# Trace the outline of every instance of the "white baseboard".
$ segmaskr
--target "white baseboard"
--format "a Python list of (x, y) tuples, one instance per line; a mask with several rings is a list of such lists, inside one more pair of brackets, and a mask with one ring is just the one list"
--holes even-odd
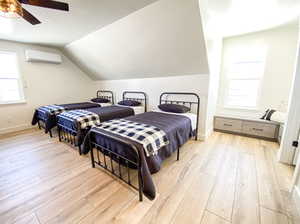
[(0, 135), (3, 134), (11, 133), (13, 132), (29, 129), (33, 127), (33, 126), (29, 124), (23, 124), (21, 125), (15, 126), (7, 128), (4, 128), (0, 129)]
[(300, 213), (300, 191), (299, 187), (295, 186), (294, 185), (293, 194), (293, 198), (295, 202), (298, 212), (299, 215)]

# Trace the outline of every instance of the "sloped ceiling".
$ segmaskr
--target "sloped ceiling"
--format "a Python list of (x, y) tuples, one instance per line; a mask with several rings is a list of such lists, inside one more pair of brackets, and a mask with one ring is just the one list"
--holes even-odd
[(160, 0), (125, 17), (66, 46), (65, 51), (86, 73), (91, 75), (93, 79), (98, 80), (140, 78), (169, 76), (199, 74), (208, 74), (208, 64), (207, 60), (204, 36), (203, 34), (198, 0)]
[(237, 0), (199, 0), (201, 7), (202, 17), (205, 21), (205, 33), (208, 38), (223, 37), (227, 37), (245, 34), (270, 29), (292, 23), (297, 24), (300, 14), (300, 0), (251, 0), (247, 1)]
[(71, 42), (112, 23), (131, 13), (144, 7), (158, 0), (60, 0), (60, 1), (69, 3), (70, 11), (66, 12), (44, 8), (25, 5), (22, 6), (39, 19), (42, 23), (34, 26), (22, 19), (8, 19), (0, 16), (0, 39), (39, 44), (45, 45), (62, 47)]

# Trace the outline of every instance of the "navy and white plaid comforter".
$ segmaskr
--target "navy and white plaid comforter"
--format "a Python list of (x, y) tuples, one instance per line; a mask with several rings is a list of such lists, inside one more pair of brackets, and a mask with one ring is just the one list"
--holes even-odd
[(65, 108), (61, 106), (55, 105), (46, 105), (48, 106), (43, 106), (38, 108), (38, 111), (41, 111), (45, 113), (49, 113), (51, 115), (56, 115), (60, 113), (65, 111)]
[(124, 119), (118, 119), (114, 120), (107, 121), (102, 123), (95, 128), (101, 129), (130, 139), (143, 145), (146, 155), (149, 156), (156, 155), (160, 148), (169, 144), (169, 141), (165, 132), (158, 128), (150, 125), (139, 123)]
[(85, 129), (85, 128), (94, 126), (100, 124), (100, 119), (98, 114), (85, 110), (72, 110), (70, 111), (66, 111), (58, 115), (59, 118), (63, 118), (69, 120), (77, 122), (78, 128)]

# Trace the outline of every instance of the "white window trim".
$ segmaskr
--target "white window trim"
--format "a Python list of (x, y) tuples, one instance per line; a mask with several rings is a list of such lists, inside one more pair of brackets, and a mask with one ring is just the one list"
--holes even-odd
[(26, 101), (24, 91), (23, 78), (20, 71), (20, 63), (18, 55), (18, 53), (14, 51), (4, 50), (0, 50), (0, 53), (3, 54), (11, 54), (15, 55), (16, 59), (16, 67), (18, 75), (18, 82), (20, 98), (19, 100), (11, 101), (0, 101), (0, 105), (18, 104), (25, 103), (26, 103)]

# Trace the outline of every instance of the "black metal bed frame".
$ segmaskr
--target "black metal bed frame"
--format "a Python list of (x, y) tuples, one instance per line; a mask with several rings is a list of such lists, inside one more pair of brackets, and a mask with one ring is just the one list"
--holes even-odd
[[(68, 143), (73, 146), (76, 147), (77, 138), (76, 140), (76, 138), (78, 133), (75, 131), (65, 126), (58, 124), (57, 125), (58, 134), (59, 140), (60, 142), (64, 141), (64, 142)], [(81, 148), (79, 143), (78, 145), (77, 144), (78, 148), (79, 155), (81, 155)]]
[[(134, 151), (136, 157), (136, 161), (133, 161), (117, 153), (106, 147), (100, 145), (92, 140), (90, 135), (88, 135), (90, 144), (90, 149), (92, 167), (95, 168), (95, 164), (103, 168), (111, 174), (127, 184), (131, 187), (139, 192), (139, 201), (143, 200), (142, 184), (141, 171), (141, 157), (138, 150), (135, 145), (127, 141), (123, 138), (119, 138), (107, 132), (98, 132), (92, 130), (92, 133), (99, 134), (102, 136), (109, 138), (119, 143), (124, 144)], [(197, 141), (198, 130), (198, 126), (200, 103), (200, 98), (197, 94), (193, 93), (168, 92), (167, 92), (165, 92), (160, 95), (160, 103), (174, 103), (178, 104), (189, 105), (190, 110), (193, 105), (197, 104), (197, 126), (195, 134), (195, 138)], [(195, 96), (197, 99), (197, 101), (183, 101), (163, 99), (166, 97), (166, 99), (168, 95), (184, 95)], [(133, 185), (131, 179), (129, 166), (130, 164), (136, 166), (138, 173), (138, 186)], [(121, 171), (121, 167), (125, 162), (128, 174), (125, 179)], [(113, 165), (115, 163), (117, 163), (118, 172), (117, 173)], [(179, 160), (179, 149), (177, 149), (177, 160)], [(110, 162), (110, 166), (107, 165), (106, 156)], [(100, 154), (101, 151), (102, 157), (101, 161)], [(121, 164), (122, 160), (124, 162)]]
[[(114, 95), (112, 91), (104, 90), (98, 90), (96, 94), (97, 99), (98, 98), (102, 98), (110, 100), (110, 103), (111, 101), (113, 106), (114, 102)], [(39, 129), (43, 128), (45, 129), (45, 133), (46, 135), (48, 131), (51, 138), (53, 137), (52, 130), (46, 131), (46, 130), (40, 122), (44, 123), (44, 124), (46, 123), (46, 119), (43, 117), (38, 116), (38, 127)], [(106, 95), (103, 95), (104, 94)]]
[[(142, 105), (144, 105), (144, 112), (147, 112), (147, 96), (145, 92), (137, 91), (124, 91), (122, 95), (123, 100), (132, 100), (136, 101), (141, 102)], [(135, 98), (131, 97), (127, 97), (125, 96), (129, 94), (136, 94), (144, 96), (142, 98), (134, 97)]]
[[(195, 135), (195, 140), (198, 140), (198, 128), (199, 122), (200, 104), (200, 97), (196, 93), (184, 92), (165, 92), (160, 95), (160, 104), (164, 103), (168, 104), (181, 104), (185, 106), (189, 107), (190, 110), (192, 110), (192, 106), (195, 105), (197, 105), (196, 112), (197, 117)], [(167, 99), (169, 95), (187, 95), (196, 97), (197, 101), (191, 101), (173, 100), (169, 100)], [(166, 99), (163, 98), (165, 97)]]
[(114, 95), (112, 91), (104, 90), (98, 90), (97, 93), (97, 98), (101, 98), (110, 100), (110, 101), (112, 104), (113, 106), (114, 102)]
[[(113, 151), (94, 142), (89, 139), (90, 145), (90, 149), (92, 167), (95, 168), (95, 164), (103, 168), (111, 174), (130, 186), (131, 187), (139, 192), (139, 200), (142, 201), (143, 199), (142, 187), (141, 166), (141, 157), (139, 154), (139, 150), (132, 144), (124, 139), (121, 139), (108, 133), (101, 133), (101, 135), (109, 138), (128, 146), (133, 149), (137, 157), (136, 161), (131, 160)], [(137, 186), (132, 183), (130, 168), (130, 165), (136, 167), (138, 171), (138, 182)], [(126, 175), (122, 175), (122, 166), (126, 168)], [(117, 163), (117, 169), (115, 169), (114, 163)], [(95, 147), (97, 149), (95, 153), (94, 152)], [(95, 154), (96, 154), (97, 159), (95, 159)], [(101, 157), (99, 152), (103, 155)], [(108, 162), (107, 160), (106, 156), (108, 158)], [(90, 138), (90, 134), (88, 137)]]
[[(78, 147), (79, 155), (81, 155), (81, 146), (78, 142), (76, 138), (78, 136), (78, 132), (67, 127), (63, 125), (57, 123), (57, 125), (59, 141), (62, 142), (62, 141), (67, 143), (75, 147)], [(127, 91), (123, 92), (123, 100), (135, 100), (141, 102), (145, 101), (144, 102), (145, 111), (146, 113), (146, 108), (147, 98), (145, 93), (143, 92), (130, 91)], [(112, 104), (114, 104), (114, 98), (113, 93), (112, 91), (100, 90), (98, 91), (97, 92), (97, 98), (102, 97), (107, 99), (111, 99)], [(143, 98), (129, 98), (125, 96), (128, 94), (139, 94), (143, 95)], [(102, 95), (103, 93), (110, 94), (110, 96), (104, 95)]]
[[(51, 128), (48, 132), (46, 129), (46, 127), (43, 127), (45, 126), (46, 126), (46, 120), (45, 118), (38, 115), (38, 123), (37, 121), (38, 125), (38, 128), (41, 129), (43, 128), (45, 130), (45, 134), (47, 134), (49, 132), (50, 137), (52, 138), (53, 136)], [(41, 122), (45, 125), (43, 126), (40, 122)], [(42, 113), (45, 113), (43, 112), (39, 111)], [(56, 115), (52, 115), (50, 116), (54, 116)]]

